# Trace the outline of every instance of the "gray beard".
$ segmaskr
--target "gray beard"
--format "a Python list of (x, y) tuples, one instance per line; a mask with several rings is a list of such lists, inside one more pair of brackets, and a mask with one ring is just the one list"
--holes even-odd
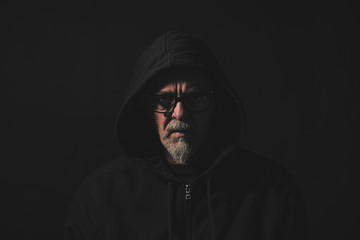
[(170, 156), (172, 161), (170, 161), (171, 163), (176, 164), (180, 164), (185, 165), (189, 163), (190, 155), (191, 157), (193, 149), (190, 144), (185, 138), (181, 137), (177, 139), (175, 140), (177, 141), (172, 141), (164, 145), (165, 149), (166, 149)]

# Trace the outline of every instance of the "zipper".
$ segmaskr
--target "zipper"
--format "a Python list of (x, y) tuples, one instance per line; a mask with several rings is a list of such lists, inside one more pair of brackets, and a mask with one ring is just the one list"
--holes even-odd
[(190, 214), (191, 210), (191, 206), (192, 192), (191, 184), (185, 184), (185, 202), (184, 206), (185, 218), (186, 238), (187, 240), (191, 240), (192, 236), (191, 232), (191, 216)]
[(186, 184), (185, 187), (185, 200), (191, 200), (191, 189), (190, 184)]

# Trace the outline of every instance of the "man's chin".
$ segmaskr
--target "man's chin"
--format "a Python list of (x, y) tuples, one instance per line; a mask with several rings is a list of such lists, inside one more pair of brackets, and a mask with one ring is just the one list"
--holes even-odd
[(172, 158), (172, 162), (176, 164), (185, 164), (189, 163), (190, 158), (193, 153), (194, 148), (193, 150), (192, 144), (188, 141), (187, 141), (185, 137), (179, 137), (175, 139), (172, 139), (163, 145), (171, 157)]

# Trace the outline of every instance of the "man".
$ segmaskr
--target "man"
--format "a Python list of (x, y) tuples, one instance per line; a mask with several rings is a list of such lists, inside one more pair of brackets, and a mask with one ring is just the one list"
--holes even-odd
[(229, 83), (214, 57), (204, 42), (193, 37), (179, 32), (167, 32), (159, 37), (140, 57), (124, 103), (117, 118), (116, 133), (119, 142), (125, 153), (121, 158), (98, 170), (86, 179), (75, 198), (66, 223), (65, 233), (66, 239), (209, 239), (231, 240), (236, 239), (303, 239), (304, 227), (302, 206), (298, 190), (291, 175), (276, 163), (239, 145), (238, 142), (243, 132), (244, 124), (244, 114), (239, 99)]

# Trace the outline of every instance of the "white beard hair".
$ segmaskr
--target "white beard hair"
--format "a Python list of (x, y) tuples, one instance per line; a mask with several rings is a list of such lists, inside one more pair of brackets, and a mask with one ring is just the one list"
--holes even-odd
[(165, 148), (171, 157), (173, 161), (174, 164), (178, 164), (185, 165), (189, 162), (189, 159), (192, 153), (192, 149), (191, 145), (185, 138), (181, 137), (176, 140), (177, 141), (172, 141), (164, 145)]

